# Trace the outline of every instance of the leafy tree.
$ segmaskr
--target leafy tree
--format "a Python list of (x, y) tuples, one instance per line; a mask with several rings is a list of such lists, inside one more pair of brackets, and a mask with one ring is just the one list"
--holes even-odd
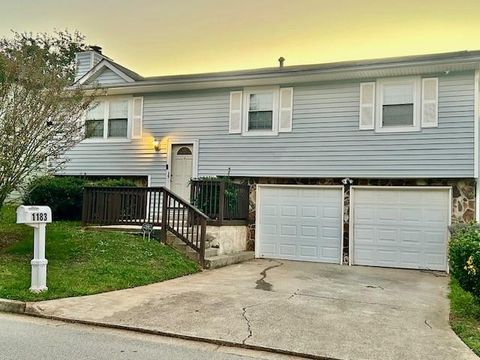
[(80, 86), (72, 86), (75, 72), (75, 53), (86, 49), (83, 36), (77, 32), (57, 31), (52, 34), (13, 33), (12, 38), (0, 38), (0, 208), (9, 193), (20, 188), (26, 179), (40, 172), (55, 171), (65, 163), (66, 158), (62, 155), (82, 139), (81, 117), (93, 101), (95, 89), (88, 90)]

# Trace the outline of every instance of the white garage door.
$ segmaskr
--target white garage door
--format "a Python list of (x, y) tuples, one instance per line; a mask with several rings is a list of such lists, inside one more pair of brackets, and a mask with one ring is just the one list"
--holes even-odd
[(257, 257), (274, 258), (307, 261), (337, 263), (341, 263), (342, 224), (343, 202), (343, 188), (336, 186), (293, 186), (258, 185), (257, 190), (257, 217), (256, 222), (257, 226), (256, 253)]
[(403, 187), (399, 188), (361, 187), (353, 187), (351, 200), (353, 213), (353, 242), (353, 263), (360, 265), (439, 270), (446, 270), (447, 264), (447, 257), (446, 253), (448, 237), (448, 227), (450, 220), (450, 188), (421, 188)]

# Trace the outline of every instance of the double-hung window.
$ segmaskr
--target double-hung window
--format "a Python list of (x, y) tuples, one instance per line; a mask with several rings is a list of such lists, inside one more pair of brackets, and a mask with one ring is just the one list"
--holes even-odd
[(273, 128), (273, 93), (267, 92), (263, 93), (253, 93), (249, 95), (248, 123), (248, 131), (261, 130), (266, 130), (271, 131)]
[(408, 79), (396, 79), (382, 80), (378, 81), (377, 94), (378, 103), (377, 108), (377, 118), (376, 131), (382, 131), (386, 132), (393, 131), (416, 131), (420, 129), (420, 104), (421, 82), (419, 78), (410, 78)]
[(128, 116), (129, 100), (117, 100), (109, 102), (108, 125), (108, 138), (127, 138), (128, 130)]
[(110, 99), (95, 103), (91, 109), (87, 113), (85, 121), (85, 138), (90, 139), (128, 139), (129, 117), (130, 99)]
[(275, 135), (278, 131), (278, 123), (277, 119), (278, 113), (278, 88), (258, 88), (245, 91), (245, 96), (244, 129), (243, 133), (246, 135)]
[(99, 102), (94, 104), (87, 113), (85, 123), (85, 138), (104, 138), (104, 122), (105, 112), (104, 110), (105, 106), (105, 102)]

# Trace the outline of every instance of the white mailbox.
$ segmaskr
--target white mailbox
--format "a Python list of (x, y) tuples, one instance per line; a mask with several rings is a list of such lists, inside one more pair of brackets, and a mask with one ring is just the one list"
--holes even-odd
[(31, 284), (30, 291), (36, 293), (48, 290), (46, 284), (47, 266), (48, 262), (45, 256), (45, 242), (46, 224), (52, 222), (52, 216), (51, 209), (47, 206), (26, 206), (22, 205), (17, 208), (17, 223), (25, 224), (34, 228), (34, 255), (31, 261), (32, 272), (31, 273)]
[(47, 206), (26, 206), (22, 205), (17, 208), (17, 223), (28, 224), (51, 223), (52, 221), (51, 209)]

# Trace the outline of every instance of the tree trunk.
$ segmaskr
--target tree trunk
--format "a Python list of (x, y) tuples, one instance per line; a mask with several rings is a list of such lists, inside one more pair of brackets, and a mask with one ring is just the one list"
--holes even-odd
[(8, 195), (9, 195), (11, 191), (8, 186), (7, 188), (6, 186), (0, 188), (0, 210), (1, 210)]

